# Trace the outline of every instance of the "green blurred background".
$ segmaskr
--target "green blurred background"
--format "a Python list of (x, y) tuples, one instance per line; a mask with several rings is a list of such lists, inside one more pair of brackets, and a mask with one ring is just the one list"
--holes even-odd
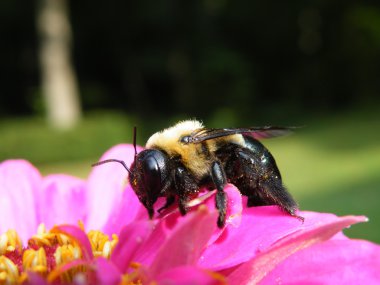
[(182, 119), (197, 118), (212, 127), (279, 125), (304, 126), (291, 136), (264, 141), (276, 158), (283, 175), (285, 183), (301, 205), (301, 209), (332, 212), (340, 215), (363, 214), (369, 217), (370, 223), (357, 225), (347, 231), (348, 235), (380, 242), (380, 115), (380, 4), (376, 1), (239, 1), (219, 0), (185, 1), (66, 1), (66, 12), (71, 28), (70, 61), (76, 78), (80, 105), (80, 114), (74, 125), (63, 130), (53, 125), (45, 115), (49, 112), (45, 99), (39, 58), (44, 37), (37, 28), (38, 16), (42, 7), (52, 0), (3, 0), (0, 4), (1, 65), (0, 74), (0, 160), (11, 158), (26, 158), (41, 169), (43, 174), (64, 172), (85, 178), (91, 170), (90, 164), (98, 160), (101, 154), (114, 144), (132, 141), (132, 128), (136, 125), (138, 129), (138, 142), (143, 145), (149, 135)]

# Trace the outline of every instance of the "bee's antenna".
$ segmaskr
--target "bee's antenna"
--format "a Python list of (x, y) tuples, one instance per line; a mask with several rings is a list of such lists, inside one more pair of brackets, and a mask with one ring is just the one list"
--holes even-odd
[(134, 126), (133, 139), (133, 143), (135, 154), (134, 161), (136, 161), (137, 153), (136, 141), (137, 133), (137, 128), (138, 127)]
[(128, 167), (124, 161), (115, 159), (105, 159), (107, 160), (100, 161), (96, 163), (92, 164), (92, 167), (98, 166), (106, 163), (113, 162), (117, 162), (123, 165), (123, 167), (127, 170), (130, 175), (131, 175), (131, 171)]

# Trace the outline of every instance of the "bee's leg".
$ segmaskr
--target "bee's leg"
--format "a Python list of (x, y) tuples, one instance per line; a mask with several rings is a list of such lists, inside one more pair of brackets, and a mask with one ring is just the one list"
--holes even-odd
[[(175, 195), (171, 193), (170, 192), (170, 188), (172, 184), (172, 179), (167, 179), (165, 182), (163, 187), (160, 192), (160, 196), (166, 196), (166, 201), (164, 205), (156, 211), (159, 213), (164, 210), (171, 206), (175, 201)], [(172, 175), (173, 177), (173, 174)]]
[(146, 199), (141, 201), (145, 208), (147, 209), (148, 213), (150, 219), (153, 219), (154, 215), (154, 211), (153, 206), (151, 202), (148, 202)]
[(181, 215), (185, 215), (187, 213), (188, 209), (188, 208), (187, 204), (189, 200), (187, 196), (185, 195), (180, 195), (179, 198), (179, 210), (181, 214)]
[(197, 192), (198, 188), (198, 186), (195, 180), (188, 170), (181, 164), (178, 164), (176, 168), (175, 167), (174, 178), (174, 185), (177, 192), (174, 194), (177, 194), (179, 198), (178, 204), (181, 215), (185, 215), (187, 213), (188, 209), (187, 203), (192, 194)]
[(213, 182), (215, 185), (217, 189), (216, 198), (215, 197), (216, 207), (219, 211), (219, 215), (217, 223), (218, 227), (221, 228), (225, 225), (226, 212), (227, 204), (227, 199), (226, 195), (224, 191), (224, 188), (227, 182), (226, 174), (225, 174), (224, 170), (219, 161), (214, 161), (211, 167), (211, 175)]
[(170, 206), (175, 202), (175, 196), (170, 196), (166, 198), (166, 202), (165, 203), (162, 207), (157, 210), (158, 212), (159, 213), (164, 210), (168, 208)]

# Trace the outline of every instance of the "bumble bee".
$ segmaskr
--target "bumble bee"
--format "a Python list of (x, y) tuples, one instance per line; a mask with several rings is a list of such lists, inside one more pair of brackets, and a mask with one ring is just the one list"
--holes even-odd
[[(248, 197), (247, 207), (259, 205), (277, 205), (284, 211), (293, 216), (304, 219), (296, 215), (298, 207), (295, 201), (282, 183), (281, 175), (274, 158), (268, 150), (258, 139), (283, 135), (289, 132), (290, 128), (275, 127), (223, 128), (219, 129), (205, 128), (201, 122), (194, 120), (187, 120), (152, 135), (146, 143), (146, 149), (135, 155), (134, 161), (129, 168), (122, 160), (110, 159), (98, 162), (94, 166), (109, 162), (119, 162), (129, 171), (129, 180), (135, 193), (148, 212), (150, 219), (154, 216), (154, 205), (159, 197), (166, 197), (166, 203), (158, 212), (169, 207), (177, 200), (178, 206), (181, 214), (185, 215), (188, 210), (187, 203), (199, 193), (200, 188), (205, 186), (209, 189), (216, 189), (215, 204), (219, 214), (217, 222), (218, 227), (222, 228), (225, 224), (227, 199), (224, 188), (227, 183), (232, 183), (239, 189), (242, 194)], [(136, 132), (134, 133), (134, 144), (136, 150)]]

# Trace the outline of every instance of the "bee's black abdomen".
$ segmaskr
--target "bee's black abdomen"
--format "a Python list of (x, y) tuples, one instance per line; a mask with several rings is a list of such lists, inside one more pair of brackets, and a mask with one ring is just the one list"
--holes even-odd
[(253, 138), (248, 136), (244, 136), (245, 143), (246, 147), (254, 153), (261, 157), (260, 162), (260, 163), (263, 167), (267, 167), (270, 168), (281, 180), (281, 175), (274, 158), (267, 148), (260, 142), (257, 140)]
[(258, 141), (250, 137), (245, 137), (246, 143), (246, 148), (235, 144), (227, 144), (218, 151), (217, 156), (224, 164), (226, 174), (229, 182), (235, 185), (240, 191), (244, 195), (248, 197), (248, 206), (277, 205), (283, 210), (294, 216), (298, 207), (297, 204), (283, 184), (279, 170), (273, 157), (267, 149)]

